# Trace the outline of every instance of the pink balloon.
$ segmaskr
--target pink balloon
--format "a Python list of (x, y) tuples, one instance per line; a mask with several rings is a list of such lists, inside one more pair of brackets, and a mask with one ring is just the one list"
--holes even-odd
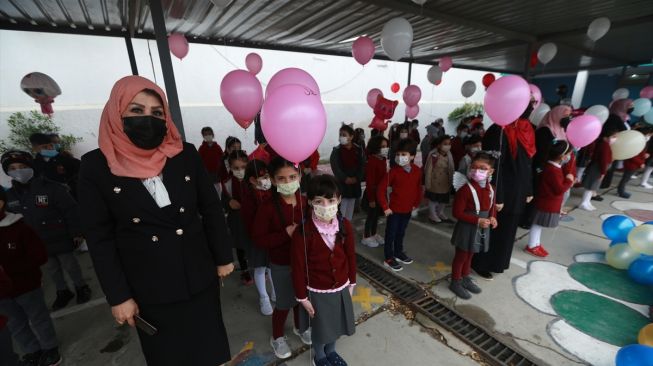
[(484, 99), (484, 107), (486, 112), (493, 122), (501, 126), (505, 126), (517, 120), (527, 108), (531, 95), (528, 83), (521, 77), (514, 75), (510, 75), (499, 78), (490, 85), (487, 90)]
[(168, 42), (171, 53), (175, 56), (181, 60), (188, 54), (189, 50), (189, 45), (187, 40), (183, 34), (177, 33), (172, 33), (168, 38)]
[(643, 98), (653, 99), (653, 86), (652, 86), (648, 85), (650, 86), (645, 86), (640, 92), (640, 97)]
[(269, 97), (273, 91), (284, 85), (295, 84), (304, 86), (319, 95), (320, 94), (320, 90), (314, 78), (307, 72), (298, 68), (286, 68), (276, 73), (270, 80), (266, 88), (265, 97)]
[(453, 62), (451, 57), (447, 56), (440, 58), (439, 63), (440, 69), (444, 72), (448, 71), (452, 66)]
[(418, 116), (419, 112), (419, 106), (417, 105), (413, 105), (415, 106), (408, 106), (406, 107), (406, 111), (405, 113), (407, 118), (412, 119), (416, 118)]
[(361, 36), (353, 42), (352, 49), (352, 54), (354, 58), (359, 64), (364, 65), (368, 63), (373, 57), (375, 52), (375, 46), (374, 41), (370, 38), (365, 36)]
[(260, 110), (263, 102), (263, 93), (261, 84), (256, 77), (249, 72), (244, 70), (235, 70), (228, 73), (223, 79), (220, 85), (220, 94), (222, 102), (227, 110), (231, 113), (238, 124), (243, 128), (247, 128)]
[(403, 99), (407, 106), (416, 106), (420, 100), (421, 98), (421, 90), (418, 86), (414, 85), (410, 85), (404, 89), (403, 98)]
[(533, 84), (529, 84), (530, 92), (534, 99), (536, 100), (536, 105), (532, 108), (535, 109), (542, 103), (542, 96), (541, 91), (538, 86), (537, 86)]
[(261, 112), (261, 125), (263, 133), (271, 147), (280, 155), (291, 162), (298, 163), (305, 160), (318, 148), (326, 132), (326, 112), (318, 94), (309, 88), (301, 85), (283, 85), (267, 96)]
[(261, 71), (262, 67), (262, 58), (256, 53), (251, 53), (246, 56), (246, 66), (249, 72), (253, 74), (254, 75), (256, 75)]
[(579, 148), (585, 147), (597, 139), (601, 133), (602, 125), (600, 120), (595, 115), (585, 114), (580, 116), (573, 118), (567, 127), (566, 134), (568, 140), (574, 147)]
[(378, 95), (383, 96), (383, 94), (381, 90), (377, 88), (373, 88), (368, 91), (367, 98), (367, 103), (370, 107), (374, 109), (377, 102), (377, 97), (380, 96)]

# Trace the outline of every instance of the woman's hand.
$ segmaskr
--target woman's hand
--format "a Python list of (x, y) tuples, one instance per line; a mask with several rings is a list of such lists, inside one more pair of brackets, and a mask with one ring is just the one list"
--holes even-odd
[(384, 211), (384, 214), (386, 217), (392, 215), (393, 213), (394, 212), (390, 209), (388, 209)]
[(232, 273), (234, 269), (234, 263), (230, 263), (226, 265), (217, 266), (217, 275), (221, 278), (223, 278), (227, 276)]
[(529, 203), (533, 200), (533, 196), (527, 196), (526, 198), (526, 202)]
[(566, 177), (566, 179), (571, 181), (573, 182), (575, 181), (575, 177), (571, 174), (567, 174)]
[(112, 314), (118, 324), (122, 325), (126, 322), (133, 327), (135, 326), (134, 316), (139, 314), (139, 310), (138, 306), (134, 300), (131, 298), (126, 301), (118, 305), (111, 307)]
[(504, 204), (503, 203), (501, 204), (496, 204), (496, 206), (497, 212), (503, 211), (501, 210), (504, 208)]
[(498, 223), (496, 219), (497, 218), (492, 217), (490, 219), (490, 224), (493, 229), (496, 229), (497, 225), (498, 227)]
[(239, 202), (233, 199), (232, 198), (229, 202), (229, 207), (230, 205), (231, 209), (237, 210), (241, 208), (241, 206)]
[(310, 318), (313, 318), (315, 314), (315, 311), (311, 302), (307, 299), (302, 301), (301, 302), (301, 303), (304, 308), (307, 312), (309, 314)]

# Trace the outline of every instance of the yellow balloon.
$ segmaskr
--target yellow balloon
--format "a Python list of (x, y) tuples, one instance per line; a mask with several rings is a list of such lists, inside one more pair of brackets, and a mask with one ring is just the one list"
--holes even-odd
[(649, 255), (653, 255), (653, 225), (648, 224), (644, 224), (634, 228), (629, 232), (628, 237), (628, 242), (632, 250), (642, 254)]
[(653, 346), (653, 323), (651, 323), (641, 329), (638, 336), (638, 343), (644, 345)]
[(637, 259), (641, 255), (634, 250), (627, 243), (612, 245), (606, 252), (605, 256), (608, 263), (611, 266), (618, 269), (628, 269), (631, 263)]
[(633, 130), (628, 130), (617, 133), (616, 140), (611, 146), (613, 160), (624, 160), (629, 159), (641, 153), (646, 145), (646, 138), (641, 132)]

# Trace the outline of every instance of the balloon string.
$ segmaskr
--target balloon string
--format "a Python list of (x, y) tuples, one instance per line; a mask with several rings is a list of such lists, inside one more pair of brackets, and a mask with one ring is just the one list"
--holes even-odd
[[(307, 249), (306, 238), (305, 221), (305, 217), (302, 202), (302, 195), (300, 194), (299, 202), (301, 217), (302, 232), (303, 238), (304, 247), (305, 261), (306, 275), (307, 287), (310, 287), (310, 281), (308, 265)], [(312, 346), (309, 349), (309, 364), (312, 364), (313, 357), (312, 352)], [(311, 329), (311, 317), (308, 313), (308, 329)], [(307, 293), (308, 301), (310, 301), (310, 290), (307, 289)], [(301, 178), (301, 172), (300, 170), (300, 180)]]

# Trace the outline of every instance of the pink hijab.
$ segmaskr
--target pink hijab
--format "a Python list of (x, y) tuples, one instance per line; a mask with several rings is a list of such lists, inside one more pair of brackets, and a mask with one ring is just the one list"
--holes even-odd
[(632, 103), (633, 103), (633, 99), (619, 99), (610, 104), (610, 113), (619, 116), (623, 122), (629, 121), (629, 116), (627, 110)]
[[(101, 115), (98, 140), (100, 149), (106, 158), (111, 172), (116, 176), (137, 178), (144, 179), (153, 177), (160, 174), (168, 158), (174, 157), (183, 150), (182, 138), (172, 120), (165, 93), (153, 82), (140, 76), (127, 76), (117, 81), (112, 88), (110, 96)], [(167, 128), (167, 134), (160, 146), (152, 150), (146, 150), (136, 147), (129, 139), (123, 130), (122, 114), (136, 95), (145, 89), (152, 89), (162, 98)]]
[(548, 127), (552, 133), (555, 139), (560, 140), (567, 140), (566, 133), (564, 129), (560, 124), (560, 120), (565, 117), (571, 115), (572, 109), (570, 106), (564, 105), (558, 105), (548, 112), (547, 112), (538, 126), (538, 130), (540, 128)]

